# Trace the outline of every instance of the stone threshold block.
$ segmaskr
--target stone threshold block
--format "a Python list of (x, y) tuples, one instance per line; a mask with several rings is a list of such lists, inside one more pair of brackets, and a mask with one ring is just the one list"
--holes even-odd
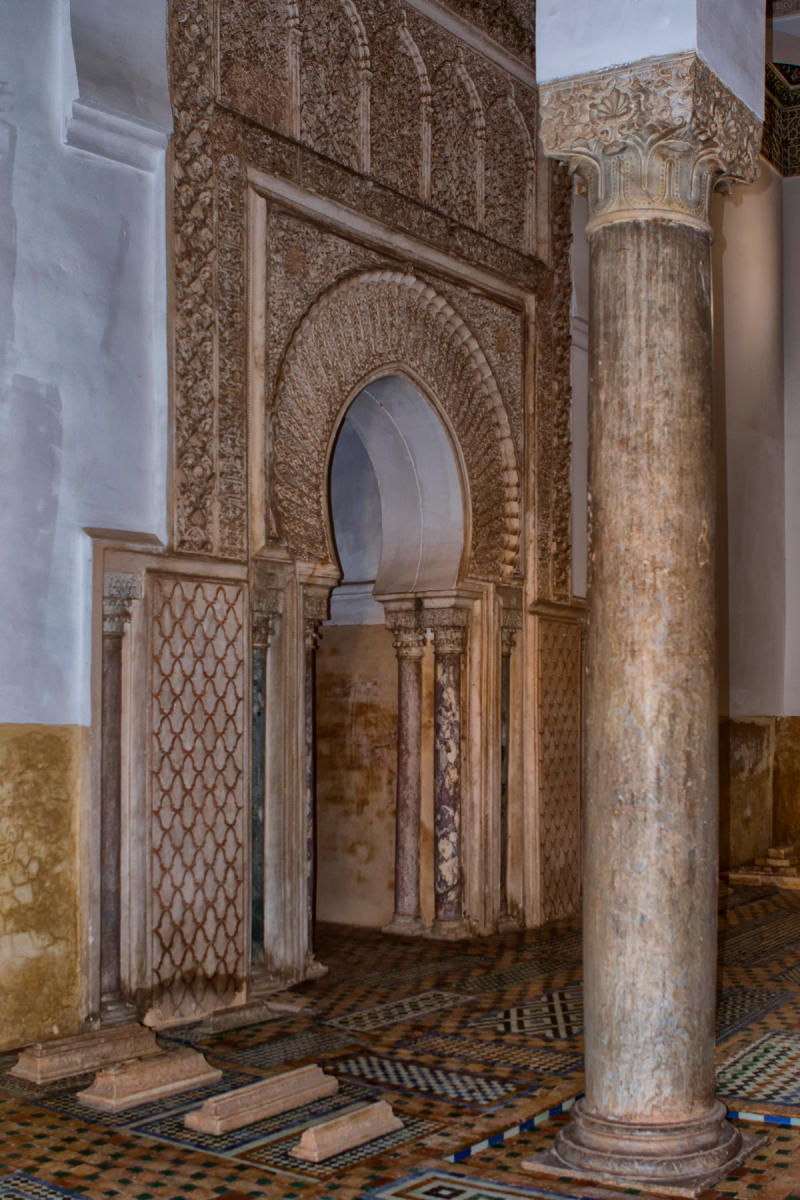
[(115, 1065), (98, 1072), (90, 1088), (77, 1094), (78, 1101), (85, 1106), (105, 1112), (118, 1112), (153, 1100), (217, 1082), (223, 1074), (220, 1070), (210, 1067), (200, 1052), (187, 1048), (182, 1048), (153, 1057), (133, 1060)]
[(386, 1134), (403, 1128), (403, 1122), (394, 1115), (392, 1108), (386, 1101), (380, 1101), (364, 1108), (307, 1128), (303, 1133), (299, 1144), (289, 1152), (292, 1156), (313, 1163), (319, 1163), (347, 1150), (364, 1144)]
[(107, 1065), (129, 1059), (160, 1055), (160, 1051), (154, 1031), (136, 1023), (111, 1027), (45, 1043), (38, 1043), (22, 1051), (10, 1075), (38, 1084), (42, 1084), (65, 1077), (97, 1070)]
[(522, 1169), (535, 1175), (554, 1176), (579, 1183), (590, 1183), (608, 1186), (625, 1191), (640, 1189), (648, 1194), (652, 1192), (660, 1195), (680, 1197), (693, 1200), (740, 1167), (751, 1155), (768, 1141), (767, 1135), (742, 1133), (742, 1145), (738, 1153), (721, 1168), (700, 1173), (696, 1177), (639, 1176), (626, 1175), (582, 1170), (568, 1163), (553, 1149), (537, 1154), (520, 1164)]
[(184, 1123), (187, 1128), (213, 1135), (219, 1135), (336, 1093), (339, 1085), (336, 1078), (326, 1075), (319, 1066), (311, 1064), (208, 1099), (201, 1107), (185, 1114)]

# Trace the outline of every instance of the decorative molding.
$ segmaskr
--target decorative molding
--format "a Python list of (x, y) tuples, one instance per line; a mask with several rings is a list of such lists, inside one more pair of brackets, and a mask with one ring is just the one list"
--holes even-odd
[[(535, 70), (520, 58), (507, 50), (495, 40), (456, 13), (440, 0), (407, 0), (409, 6), (453, 35), (466, 45), (533, 90), (537, 87)], [(528, 49), (533, 56), (533, 31), (526, 37), (518, 38), (518, 50)], [(486, 6), (498, 13), (504, 12), (504, 5)], [(470, 6), (471, 13), (476, 13), (476, 6)]]
[(749, 182), (756, 178), (761, 122), (695, 54), (674, 55), (543, 85), (540, 89), (542, 119), (540, 133), (547, 154), (567, 160), (571, 169), (579, 172), (586, 183), (590, 208), (589, 233), (606, 223), (651, 217), (677, 221), (709, 230), (711, 192), (724, 181)]
[(134, 573), (120, 572), (106, 572), (104, 576), (103, 599), (103, 634), (120, 637), (131, 618), (133, 602), (141, 599), (143, 595), (143, 585), (140, 576)]
[(765, 114), (762, 153), (782, 176), (789, 177), (800, 175), (800, 66), (794, 64), (776, 63), (766, 63)]
[(164, 160), (168, 137), (166, 133), (134, 118), (111, 112), (95, 104), (77, 99), (72, 103), (72, 116), (65, 122), (64, 141), (67, 146), (149, 173), (153, 173)]
[(283, 358), (274, 400), (274, 439), (267, 474), (275, 501), (280, 532), (293, 556), (313, 563), (337, 561), (327, 518), (327, 455), (345, 406), (363, 385), (383, 372), (402, 371), (428, 394), (452, 426), (464, 460), (471, 505), (472, 531), (469, 570), (471, 577), (499, 580), (510, 576), (517, 561), (519, 541), (520, 483), (508, 415), (485, 355), (464, 321), (434, 289), (408, 272), (380, 270), (349, 277), (333, 285), (306, 311)]

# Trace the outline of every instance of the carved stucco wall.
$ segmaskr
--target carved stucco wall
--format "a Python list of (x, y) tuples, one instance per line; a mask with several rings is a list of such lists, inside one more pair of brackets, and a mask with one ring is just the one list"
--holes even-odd
[[(243, 560), (247, 553), (246, 252), (246, 171), (250, 167), (346, 205), (510, 283), (536, 301), (535, 340), (520, 337), (520, 303), (514, 333), (493, 346), (486, 341), (487, 298), (480, 323), (465, 308), (477, 306), (467, 287), (463, 308), (447, 296), (492, 369), (519, 458), (524, 444), (534, 456), (536, 543), (536, 591), (551, 599), (569, 600), (569, 376), (568, 181), (559, 167), (537, 163), (535, 135), (537, 108), (525, 14), (493, 18), (499, 40), (487, 55), (412, 6), (375, 0), (231, 1), (218, 10), (213, 0), (190, 0), (171, 6), (171, 72), (174, 108), (175, 348), (174, 547)], [(341, 266), (318, 260), (318, 222), (306, 224), (298, 238), (295, 252), (310, 264), (316, 289), (298, 284), (292, 304), (296, 321), (343, 272)], [(267, 396), (284, 349), (271, 326), (267, 349)], [(350, 268), (385, 267), (391, 254), (371, 254), (361, 245)], [(280, 271), (281, 250), (269, 244), (270, 276)], [(488, 325), (509, 324), (502, 304)], [(394, 266), (409, 274), (406, 255), (398, 254)], [(443, 295), (446, 280), (426, 278)], [(269, 303), (268, 325), (279, 306)]]

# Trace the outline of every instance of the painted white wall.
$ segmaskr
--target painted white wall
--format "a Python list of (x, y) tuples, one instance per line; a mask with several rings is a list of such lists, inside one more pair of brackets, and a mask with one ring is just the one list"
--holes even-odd
[[(0, 722), (89, 723), (91, 545), (85, 527), (141, 531), (166, 537), (166, 285), (164, 148), (169, 119), (166, 85), (166, 14), (163, 0), (128, 6), (85, 0), (74, 7), (75, 29), (67, 0), (0, 0), (0, 507)], [(149, 172), (65, 144), (77, 94), (91, 95), (92, 144), (101, 150), (106, 138), (117, 158), (142, 144)], [(147, 26), (135, 38), (129, 25)]]
[(786, 644), (784, 710), (786, 715), (800, 715), (800, 335), (800, 177), (783, 179), (784, 355), (785, 480), (786, 490), (785, 527), (786, 545)]
[(599, 3), (595, 0), (538, 0), (536, 22), (537, 77), (540, 83), (668, 54), (696, 50), (727, 86), (757, 114), (763, 115), (763, 76), (765, 17), (763, 5), (750, 0), (614, 0), (610, 3)]
[[(727, 642), (729, 716), (736, 717), (781, 714), (784, 706), (785, 569), (784, 460), (784, 398), (781, 282), (782, 183), (777, 173), (762, 159), (760, 180), (747, 187), (736, 187), (729, 198), (715, 197), (714, 212), (715, 391), (725, 446), (719, 446), (721, 511), (718, 538), (721, 590), (721, 653), (724, 659)], [(720, 703), (726, 708), (724, 691)]]

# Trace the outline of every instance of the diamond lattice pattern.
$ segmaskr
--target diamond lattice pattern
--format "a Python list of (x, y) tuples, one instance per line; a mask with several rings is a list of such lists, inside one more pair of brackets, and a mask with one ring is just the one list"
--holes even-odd
[(152, 967), (154, 988), (172, 990), (206, 981), (224, 989), (243, 975), (245, 912), (245, 688), (244, 591), (238, 584), (155, 576), (153, 580), (152, 636), (151, 827), (152, 883)]
[(580, 695), (581, 683), (581, 631), (577, 624), (540, 618), (539, 637), (540, 727), (539, 732), (543, 919), (548, 920), (575, 912), (580, 903), (580, 809), (581, 761)]

